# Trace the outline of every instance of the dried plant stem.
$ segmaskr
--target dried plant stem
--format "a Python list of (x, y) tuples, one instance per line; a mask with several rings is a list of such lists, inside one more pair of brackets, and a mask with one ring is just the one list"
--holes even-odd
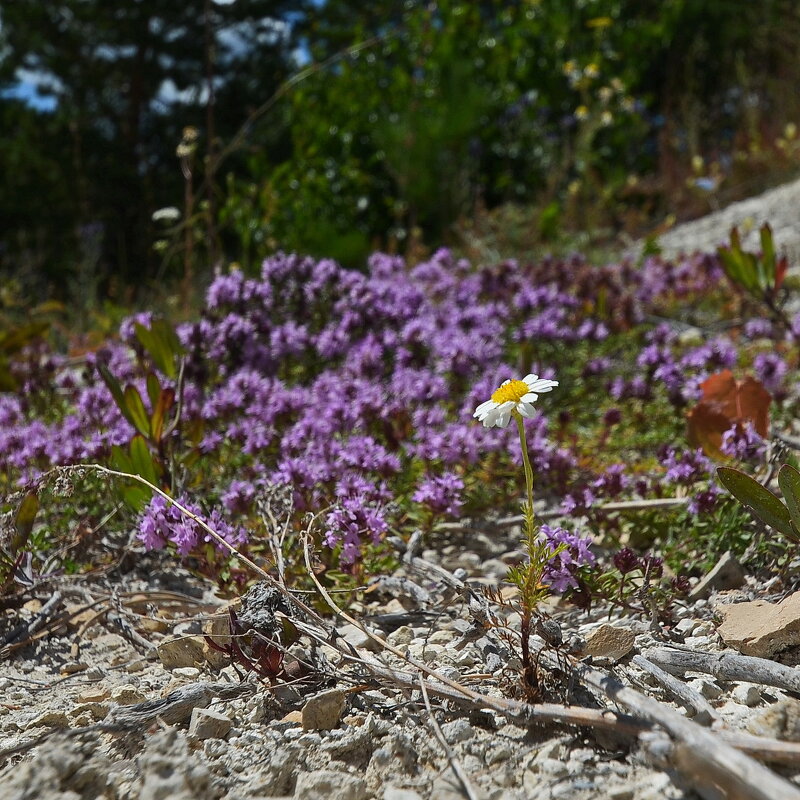
[(418, 684), (421, 692), (424, 704), (428, 713), (431, 726), (437, 739), (441, 745), (444, 751), (450, 766), (457, 779), (461, 785), (468, 800), (479, 800), (463, 767), (456, 757), (434, 715), (429, 698), (426, 683), (420, 675)]

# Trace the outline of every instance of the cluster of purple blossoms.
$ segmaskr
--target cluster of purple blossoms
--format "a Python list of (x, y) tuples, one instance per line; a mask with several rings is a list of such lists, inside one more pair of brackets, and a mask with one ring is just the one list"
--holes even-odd
[[(185, 515), (173, 504), (160, 495), (154, 495), (142, 513), (139, 526), (139, 537), (147, 550), (163, 548), (170, 541), (181, 555), (186, 555), (203, 542), (213, 541), (218, 550), (224, 549), (193, 519)], [(246, 533), (242, 528), (231, 526), (215, 508), (210, 515), (204, 515), (197, 507), (181, 498), (181, 505), (201, 519), (213, 530), (231, 545), (239, 545), (248, 539)]]
[[(580, 350), (586, 387), (638, 405), (664, 389), (677, 407), (693, 400), (704, 377), (737, 361), (733, 343), (723, 338), (689, 346), (666, 324), (651, 331), (636, 364), (619, 364), (609, 354), (609, 339), (669, 309), (670, 303), (706, 294), (720, 283), (723, 274), (714, 258), (696, 256), (676, 263), (651, 257), (640, 268), (626, 262), (597, 268), (578, 256), (530, 265), (509, 261), (477, 269), (443, 249), (413, 267), (394, 255), (374, 254), (364, 272), (345, 269), (332, 261), (279, 253), (265, 261), (259, 276), (249, 277), (237, 269), (214, 278), (200, 317), (176, 328), (185, 352), (181, 426), (168, 444), (190, 450), (205, 508), (219, 507), (245, 527), (233, 528), (216, 513), (203, 517), (230, 541), (242, 541), (260, 489), (274, 484), (289, 487), (297, 511), (331, 508), (325, 520), (326, 542), (341, 549), (344, 562), (357, 560), (363, 543), (381, 538), (404, 502), (420, 503), (439, 516), (454, 515), (474, 501), (461, 477), (489, 462), (520, 467), (513, 429), (489, 430), (473, 423), (472, 412), (508, 377), (516, 374), (521, 351), (528, 353), (525, 367), (548, 379), (548, 366), (558, 366), (566, 344)], [(88, 355), (80, 366), (30, 346), (12, 366), (24, 391), (0, 397), (0, 470), (22, 486), (53, 466), (109, 460), (113, 446), (127, 447), (135, 431), (119, 410), (97, 369), (101, 363), (124, 385), (134, 385), (151, 413), (146, 376), (147, 359), (136, 337), (136, 324), (151, 326), (154, 315), (143, 312), (123, 322), (119, 339)], [(524, 423), (539, 491), (565, 498), (564, 510), (581, 515), (598, 499), (616, 497), (634, 489), (619, 465), (592, 476), (570, 440), (559, 436), (569, 416), (551, 424), (546, 407)], [(172, 542), (183, 554), (204, 541), (205, 535), (164, 501), (155, 497), (140, 518), (140, 538), (150, 549)], [(708, 479), (708, 465), (693, 469), (677, 451), (665, 465), (669, 480), (687, 485)], [(787, 362), (766, 354), (753, 365), (763, 382), (776, 388), (788, 384)], [(627, 413), (622, 402), (604, 416), (606, 426), (617, 425)], [(767, 334), (766, 327), (749, 324), (747, 336)], [(425, 476), (410, 492), (408, 474)], [(175, 388), (174, 382), (159, 374), (162, 387)], [(711, 499), (698, 497), (698, 508), (707, 507)]]
[(730, 429), (723, 433), (720, 449), (724, 454), (743, 462), (757, 463), (763, 460), (766, 450), (766, 442), (758, 433), (750, 422), (744, 423), (737, 422)]
[(692, 486), (699, 482), (707, 481), (711, 476), (714, 466), (710, 459), (699, 448), (692, 450), (688, 449), (680, 450), (674, 447), (669, 446), (662, 449), (659, 455), (659, 459), (662, 465), (666, 469), (665, 480), (669, 483), (682, 486)]
[[(578, 535), (560, 527), (553, 527), (543, 524), (540, 528), (540, 536), (544, 537), (550, 549), (553, 554), (548, 562), (544, 575), (544, 580), (554, 592), (562, 593), (568, 589), (574, 589), (578, 587), (577, 573), (582, 567), (594, 565), (595, 557), (590, 548), (592, 543), (590, 538)], [(561, 551), (556, 552), (560, 546), (565, 546)]]
[(464, 489), (464, 482), (459, 476), (451, 472), (447, 472), (442, 475), (429, 476), (423, 479), (412, 496), (413, 502), (425, 505), (435, 512), (452, 517), (457, 515), (463, 505), (462, 496)]

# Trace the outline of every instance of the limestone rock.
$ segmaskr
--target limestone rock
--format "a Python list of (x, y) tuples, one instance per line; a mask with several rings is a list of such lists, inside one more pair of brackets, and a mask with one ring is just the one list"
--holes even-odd
[(717, 632), (725, 643), (745, 655), (766, 658), (770, 658), (784, 649), (800, 644), (800, 592), (795, 592), (780, 603), (774, 604), (761, 600), (727, 605), (718, 605), (716, 610), (724, 619)]
[(304, 730), (330, 730), (337, 727), (345, 704), (345, 693), (338, 689), (332, 689), (318, 694), (308, 700), (302, 710), (302, 726)]
[(588, 655), (598, 658), (605, 658), (615, 661), (619, 660), (625, 656), (632, 650), (635, 643), (635, 635), (633, 631), (627, 628), (607, 624), (603, 624), (589, 633), (586, 637), (584, 652)]
[(294, 796), (295, 800), (365, 800), (367, 796), (367, 787), (365, 781), (360, 777), (346, 773), (327, 770), (321, 770), (311, 773), (303, 773), (298, 777)]
[(708, 597), (713, 591), (738, 588), (744, 584), (745, 578), (743, 569), (730, 551), (726, 551), (717, 563), (698, 583), (689, 594), (689, 599), (694, 600)]
[(781, 699), (755, 715), (748, 722), (746, 727), (748, 732), (760, 736), (788, 741), (800, 741), (800, 700), (788, 697)]
[(212, 739), (224, 739), (229, 733), (232, 727), (232, 720), (227, 716), (219, 712), (206, 708), (193, 708), (188, 734), (201, 740)]
[(187, 637), (178, 637), (165, 640), (158, 645), (158, 655), (164, 667), (170, 670), (180, 667), (193, 667), (204, 662), (204, 640), (196, 635)]
[(422, 797), (415, 791), (390, 785), (386, 787), (383, 796), (383, 800), (422, 800)]
[(65, 729), (70, 726), (69, 719), (64, 711), (48, 710), (33, 719), (27, 726), (28, 729), (39, 727), (47, 727), (52, 728)]
[(364, 649), (377, 652), (381, 649), (362, 629), (348, 622), (337, 629), (338, 634), (349, 644), (359, 649)]
[[(230, 632), (230, 617), (228, 613), (213, 615), (205, 624), (203, 630), (218, 646), (223, 647), (229, 645), (232, 639)], [(230, 657), (225, 653), (212, 648), (204, 639), (203, 650), (204, 659), (213, 667), (219, 670), (230, 663)]]
[(110, 696), (113, 701), (120, 705), (124, 706), (133, 705), (142, 702), (147, 699), (145, 694), (141, 692), (138, 688), (131, 684), (126, 684), (113, 689)]

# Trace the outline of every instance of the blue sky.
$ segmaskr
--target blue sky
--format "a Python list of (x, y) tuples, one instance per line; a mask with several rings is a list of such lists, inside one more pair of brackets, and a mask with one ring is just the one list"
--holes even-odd
[(54, 110), (57, 104), (56, 99), (51, 96), (42, 96), (37, 93), (35, 84), (27, 82), (21, 82), (16, 86), (3, 90), (0, 96), (7, 98), (16, 98), (24, 100), (31, 107), (41, 111), (50, 111)]

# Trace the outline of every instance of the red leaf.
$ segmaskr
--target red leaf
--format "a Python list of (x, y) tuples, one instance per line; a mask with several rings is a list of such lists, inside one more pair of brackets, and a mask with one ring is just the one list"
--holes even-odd
[(781, 286), (784, 280), (788, 267), (788, 261), (786, 256), (783, 256), (776, 262), (774, 284), (774, 291), (777, 291)]
[(701, 385), (702, 397), (698, 404), (687, 414), (689, 440), (693, 445), (702, 447), (706, 454), (717, 459), (724, 458), (720, 450), (722, 434), (737, 422), (744, 424), (750, 422), (760, 436), (767, 437), (769, 432), (769, 407), (772, 398), (761, 382), (750, 376), (738, 382), (729, 369), (708, 377)]

